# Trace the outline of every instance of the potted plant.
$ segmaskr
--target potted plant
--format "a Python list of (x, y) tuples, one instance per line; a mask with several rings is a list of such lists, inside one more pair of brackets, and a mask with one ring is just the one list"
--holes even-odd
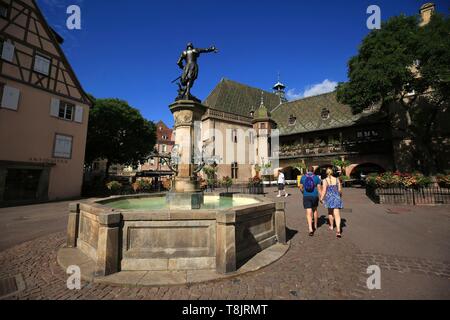
[(207, 188), (208, 186), (212, 192), (213, 191), (217, 181), (216, 178), (217, 167), (208, 165), (202, 169), (204, 174), (206, 175)]
[(122, 188), (122, 184), (120, 182), (116, 181), (111, 181), (107, 183), (106, 186), (112, 195), (116, 195), (120, 193), (120, 191)]
[(250, 179), (248, 187), (249, 189), (249, 193), (252, 194), (262, 194), (263, 192), (263, 186), (261, 178), (257, 176), (255, 176), (251, 179)]
[(450, 174), (438, 174), (436, 177), (436, 182), (438, 183), (439, 187), (444, 188), (450, 188)]
[(343, 175), (339, 177), (340, 180), (343, 186), (343, 187), (347, 187), (348, 185), (348, 183), (347, 183), (350, 179), (350, 177), (345, 175)]
[(233, 184), (233, 180), (230, 177), (226, 176), (224, 177), (223, 177), (221, 182), (222, 186), (224, 186), (226, 189), (228, 194), (229, 186), (230, 188)]

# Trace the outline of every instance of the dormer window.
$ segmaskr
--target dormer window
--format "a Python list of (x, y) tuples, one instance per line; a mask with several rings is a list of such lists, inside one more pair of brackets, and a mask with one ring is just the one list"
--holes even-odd
[(296, 121), (296, 117), (294, 115), (290, 115), (288, 119), (288, 123), (290, 126), (295, 125)]
[(321, 112), (321, 116), (322, 120), (328, 120), (330, 116), (330, 112), (327, 108), (323, 108)]

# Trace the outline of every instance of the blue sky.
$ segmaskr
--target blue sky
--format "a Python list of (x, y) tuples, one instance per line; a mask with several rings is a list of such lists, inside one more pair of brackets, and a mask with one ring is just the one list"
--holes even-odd
[[(207, 47), (213, 44), (219, 48), (220, 53), (204, 55), (199, 59), (200, 73), (192, 93), (203, 100), (223, 77), (270, 91), (279, 71), (291, 98), (297, 98), (331, 89), (335, 83), (347, 80), (347, 60), (356, 53), (359, 44), (368, 31), (366, 21), (369, 16), (366, 12), (368, 5), (378, 5), (381, 9), (382, 20), (401, 13), (414, 15), (425, 1), (407, 0), (385, 0), (381, 1), (351, 0), (334, 1), (234, 0), (221, 1), (203, 0), (167, 0), (163, 1), (143, 0), (37, 0), (50, 25), (65, 39), (63, 49), (85, 90), (98, 98), (115, 97), (123, 99), (140, 110), (144, 117), (152, 121), (164, 120), (169, 126), (174, 123), (168, 107), (176, 95), (176, 86), (170, 82), (181, 73), (175, 63), (189, 40), (197, 47)], [(81, 7), (81, 30), (67, 30), (66, 25), (66, 8), (73, 3)], [(448, 12), (449, 7), (446, 1), (435, 1), (438, 12)]]

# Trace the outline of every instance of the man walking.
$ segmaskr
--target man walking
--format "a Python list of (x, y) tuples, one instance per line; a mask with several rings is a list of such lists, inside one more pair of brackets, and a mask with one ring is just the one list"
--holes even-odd
[(285, 177), (284, 173), (280, 170), (278, 174), (278, 193), (277, 197), (281, 197), (282, 196), (281, 193), (284, 192), (284, 197), (288, 197), (288, 193), (285, 190)]
[[(309, 231), (309, 236), (313, 236), (315, 231), (318, 227), (318, 214), (319, 196), (321, 193), (321, 179), (313, 173), (313, 167), (309, 167), (307, 173), (301, 178), (300, 183), (300, 189), (303, 194), (303, 205), (306, 212), (307, 219)], [(312, 225), (313, 215), (314, 213), (314, 230)]]

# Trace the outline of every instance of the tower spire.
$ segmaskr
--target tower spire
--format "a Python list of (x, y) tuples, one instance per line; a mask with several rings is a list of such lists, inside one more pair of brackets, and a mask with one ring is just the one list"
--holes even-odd
[(281, 82), (280, 77), (280, 72), (278, 72), (278, 79), (277, 83), (273, 86), (274, 93), (279, 96), (280, 100), (280, 104), (287, 101), (287, 100), (285, 96), (285, 90), (286, 86)]

